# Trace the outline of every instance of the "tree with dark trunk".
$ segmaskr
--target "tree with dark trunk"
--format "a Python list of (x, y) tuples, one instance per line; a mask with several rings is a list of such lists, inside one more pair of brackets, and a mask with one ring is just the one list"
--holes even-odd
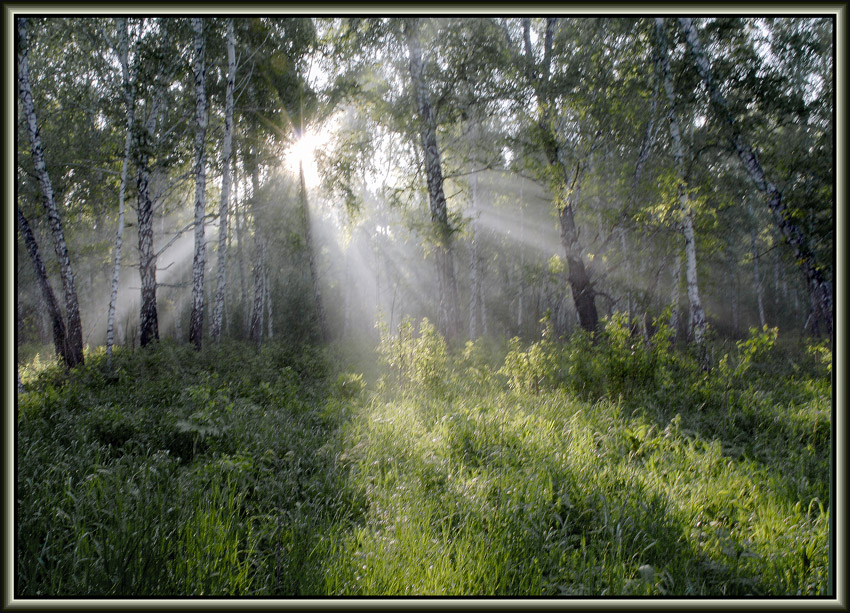
[(309, 206), (303, 165), (303, 161), (299, 161), (299, 189), (304, 226), (305, 248), (307, 253), (317, 315), (321, 337), (326, 343), (329, 339), (329, 333), (326, 315), (322, 298), (318, 270), (318, 264), (313, 247), (313, 232), (311, 216)]
[(137, 170), (137, 202), (139, 262), (141, 289), (140, 320), (139, 324), (140, 344), (143, 347), (159, 339), (158, 318), (156, 292), (157, 288), (156, 273), (156, 264), (157, 256), (153, 248), (153, 204), (150, 192), (150, 170), (149, 166), (151, 147), (159, 106), (159, 97), (157, 93), (148, 111), (147, 119), (141, 129), (136, 131), (136, 142), (134, 147)]
[(440, 308), (440, 326), (445, 336), (454, 338), (458, 334), (459, 326), (458, 300), (454, 268), (453, 245), (453, 230), (448, 217), (447, 204), (443, 187), (443, 176), (440, 152), (437, 140), (436, 123), (424, 75), (418, 19), (406, 19), (404, 23), (404, 34), (408, 49), (410, 75), (414, 101), (415, 101), (428, 190), (437, 273)]
[(796, 260), (801, 266), (807, 282), (815, 330), (823, 333), (833, 340), (833, 291), (829, 282), (815, 263), (815, 259), (804, 234), (794, 222), (790, 212), (783, 201), (781, 192), (767, 176), (754, 150), (745, 142), (739, 122), (731, 112), (728, 104), (716, 81), (710, 64), (691, 18), (679, 18), (679, 22), (694, 60), (698, 72), (708, 92), (711, 102), (723, 125), (730, 143), (757, 189), (766, 196), (768, 206), (781, 233), (792, 249)]
[(54, 248), (59, 262), (67, 316), (67, 325), (66, 329), (67, 345), (66, 363), (70, 368), (83, 363), (84, 359), (83, 351), (82, 328), (74, 275), (61, 221), (52, 186), (46, 166), (30, 84), (27, 36), (27, 18), (17, 18), (17, 28), (19, 37), (18, 60), (19, 94), (22, 104), (25, 122), (31, 146), (32, 158), (42, 193), (42, 197), (53, 239)]
[(48, 279), (45, 267), (40, 255), (38, 245), (28, 221), (21, 212), (20, 208), (16, 207), (18, 221), (24, 242), (33, 264), (37, 282), (42, 294), (52, 326), (53, 340), (55, 351), (67, 367), (74, 366), (74, 356), (71, 351), (66, 334), (65, 324), (54, 293)]
[(580, 160), (573, 165), (567, 163), (565, 146), (555, 128), (556, 123), (554, 97), (556, 93), (550, 81), (554, 37), (557, 20), (553, 18), (546, 19), (542, 63), (538, 66), (531, 49), (530, 20), (525, 17), (522, 22), (523, 30), (524, 56), (522, 60), (525, 67), (526, 77), (530, 80), (537, 99), (538, 112), (537, 129), (543, 151), (550, 166), (555, 169), (560, 181), (560, 193), (557, 199), (557, 209), (560, 228), (561, 243), (564, 250), (568, 268), (568, 278), (580, 324), (584, 330), (592, 332), (597, 329), (599, 321), (595, 300), (596, 293), (583, 258), (583, 248), (580, 242), (574, 212), (579, 200), (581, 182), (585, 169), (585, 160)]

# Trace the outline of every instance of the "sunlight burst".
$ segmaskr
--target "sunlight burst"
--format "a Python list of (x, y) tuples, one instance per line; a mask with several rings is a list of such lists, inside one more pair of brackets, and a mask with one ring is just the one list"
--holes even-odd
[(316, 158), (318, 152), (327, 145), (329, 134), (328, 129), (317, 133), (306, 128), (300, 138), (296, 138), (285, 153), (285, 163), (287, 168), (297, 175), (299, 171), (299, 165), (303, 164), (306, 185), (309, 190), (318, 186), (320, 180)]

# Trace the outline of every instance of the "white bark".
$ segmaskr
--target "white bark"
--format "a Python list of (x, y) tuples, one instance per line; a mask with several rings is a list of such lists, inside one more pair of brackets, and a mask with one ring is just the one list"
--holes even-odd
[(673, 153), (679, 177), (678, 193), (682, 218), (682, 229), (685, 239), (686, 276), (690, 309), (690, 323), (696, 345), (702, 345), (704, 341), (706, 320), (699, 294), (695, 237), (693, 222), (693, 214), (688, 193), (682, 141), (675, 106), (675, 95), (667, 52), (664, 18), (656, 18), (655, 22), (659, 48), (658, 53), (658, 62), (668, 102), (667, 116), (673, 147)]
[(192, 17), (192, 25), (194, 32), (194, 71), (196, 102), (195, 165), (195, 214), (194, 249), (192, 284), (192, 311), (190, 323), (190, 340), (197, 350), (201, 348), (203, 323), (204, 303), (205, 241), (205, 208), (206, 166), (205, 143), (207, 119), (205, 84), (206, 78), (205, 55), (205, 43), (203, 33), (203, 19)]
[(74, 276), (60, 217), (51, 183), (44, 159), (43, 148), (40, 137), (29, 78), (29, 71), (27, 37), (27, 18), (17, 18), (17, 25), (19, 37), (18, 61), (19, 93), (23, 109), (25, 122), (29, 137), (34, 167), (41, 189), (43, 200), (52, 234), (54, 247), (59, 263), (64, 294), (67, 319), (66, 333), (68, 345), (68, 366), (73, 367), (84, 362), (83, 349), (82, 328)]
[(425, 78), (419, 36), (419, 25), (417, 19), (410, 19), (405, 21), (405, 34), (409, 55), (409, 68), (414, 99), (418, 116), (421, 145), (424, 155), (424, 165), (427, 182), (432, 224), (435, 232), (436, 246), (435, 252), (438, 276), (438, 286), (440, 305), (440, 326), (445, 335), (451, 337), (457, 334), (459, 322), (458, 317), (458, 300), (454, 270), (452, 242), (452, 229), (448, 217), (447, 204), (444, 192), (440, 151), (437, 140), (436, 124)]
[(234, 94), (235, 74), (236, 65), (235, 58), (235, 39), (233, 19), (229, 18), (227, 22), (227, 48), (228, 68), (225, 101), (225, 131), (222, 152), (222, 164), (223, 172), (219, 222), (219, 245), (217, 281), (217, 289), (211, 323), (211, 336), (214, 341), (220, 340), (226, 288), (226, 271), (228, 220), (228, 214), (230, 206), (231, 170)]
[(750, 230), (751, 246), (753, 263), (754, 286), (756, 293), (760, 326), (764, 327), (766, 323), (763, 302), (762, 287), (761, 278), (759, 270), (759, 255), (757, 245), (756, 234), (754, 225), (755, 221), (751, 203), (747, 203), (750, 216), (750, 220), (753, 225)]
[(469, 320), (469, 338), (474, 341), (478, 335), (477, 321), (480, 308), (480, 290), (477, 229), (478, 179), (475, 168), (470, 175), (471, 208), (470, 235), (470, 297)]
[(816, 266), (814, 257), (805, 237), (799, 227), (795, 224), (775, 184), (768, 179), (754, 151), (744, 142), (739, 122), (731, 113), (727, 103), (714, 78), (712, 70), (697, 33), (690, 18), (678, 18), (679, 23), (684, 33), (698, 72), (709, 93), (710, 100), (719, 114), (726, 129), (731, 144), (745, 169), (760, 191), (767, 196), (768, 206), (774, 217), (775, 222), (788, 243), (792, 247), (795, 258), (800, 264), (806, 277), (813, 318), (816, 329), (825, 333), (832, 340), (834, 336), (833, 319), (833, 291), (830, 283)]
[(670, 304), (671, 304), (671, 314), (670, 325), (674, 333), (674, 337), (678, 334), (679, 318), (679, 311), (680, 293), (681, 279), (682, 259), (681, 252), (678, 252), (675, 258), (672, 274), (672, 284)]
[(110, 300), (108, 309), (106, 342), (107, 364), (111, 367), (114, 341), (114, 322), (120, 276), (121, 258), (124, 224), (126, 186), (129, 167), (135, 115), (135, 90), (129, 67), (129, 41), (126, 18), (119, 18), (117, 24), (119, 36), (119, 58), (121, 63), (123, 87), (125, 100), (126, 126), (124, 157), (121, 173), (119, 192), (119, 201), (118, 224), (116, 234), (114, 264), (111, 286)]

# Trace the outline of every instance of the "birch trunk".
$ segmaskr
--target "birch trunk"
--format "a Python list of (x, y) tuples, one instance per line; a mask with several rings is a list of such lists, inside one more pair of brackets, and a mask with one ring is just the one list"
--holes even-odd
[(233, 205), (236, 226), (236, 251), (239, 270), (240, 293), (242, 320), (242, 326), (241, 333), (245, 334), (249, 327), (249, 321), (250, 313), (246, 281), (247, 276), (246, 272), (244, 251), (243, 232), (243, 228), (245, 225), (244, 201), (241, 207), (239, 205), (239, 194), (238, 190), (239, 184), (237, 170), (237, 162), (235, 154), (233, 161), (234, 192)]
[(139, 130), (135, 147), (137, 172), (137, 206), (141, 293), (140, 318), (139, 329), (141, 347), (159, 339), (156, 292), (157, 288), (156, 275), (156, 254), (153, 249), (153, 204), (150, 192), (150, 171), (149, 166), (150, 148), (158, 110), (158, 97), (151, 106), (148, 117), (143, 129)]
[(223, 171), (219, 223), (219, 246), (217, 278), (217, 289), (212, 316), (210, 333), (214, 342), (220, 341), (226, 289), (226, 271), (228, 220), (228, 214), (230, 205), (232, 138), (235, 73), (235, 39), (233, 18), (228, 18), (227, 23), (227, 48), (228, 68), (225, 101), (225, 131), (222, 152), (222, 165)]
[(324, 306), (322, 298), (318, 268), (313, 247), (313, 232), (303, 167), (303, 162), (299, 162), (299, 173), (300, 191), (302, 210), (304, 218), (305, 247), (308, 257), (308, 261), (320, 333), (323, 341), (327, 342), (329, 339), (329, 334)]
[(47, 312), (51, 322), (54, 347), (56, 353), (69, 368), (73, 357), (70, 353), (70, 348), (67, 342), (65, 324), (54, 293), (49, 283), (45, 267), (40, 255), (38, 246), (28, 221), (21, 212), (20, 208), (16, 207), (18, 222), (26, 247), (32, 261), (35, 270), (36, 280), (47, 308)]
[(519, 206), (519, 282), (518, 297), (517, 320), (517, 326), (519, 334), (523, 337), (523, 326), (524, 296), (525, 292), (524, 281), (524, 219), (524, 213), (525, 205), (523, 195), (523, 181), (520, 177)]
[(671, 304), (671, 311), (670, 326), (674, 334), (674, 342), (677, 335), (678, 337), (679, 319), (679, 312), (680, 292), (681, 280), (682, 258), (681, 253), (677, 253), (672, 274), (672, 284), (670, 304)]
[(251, 197), (254, 209), (254, 252), (253, 273), (254, 295), (249, 330), (249, 338), (258, 345), (261, 343), (263, 334), (264, 296), (263, 271), (266, 247), (264, 237), (257, 215), (259, 192), (259, 171), (257, 157), (256, 145), (253, 145), (249, 156), (252, 191)]
[(114, 265), (111, 286), (110, 300), (108, 310), (106, 343), (107, 365), (111, 368), (114, 340), (114, 322), (120, 276), (121, 254), (123, 239), (126, 189), (131, 151), (132, 136), (135, 119), (135, 90), (129, 70), (129, 41), (126, 18), (120, 18), (118, 22), (119, 40), (119, 53), (121, 65), (126, 112), (126, 130), (124, 156), (121, 173), (119, 192), (119, 202), (118, 225), (116, 233)]
[(727, 103), (714, 78), (712, 70), (697, 33), (690, 18), (678, 18), (679, 23), (684, 33), (698, 72), (709, 93), (710, 99), (725, 126), (729, 140), (745, 169), (760, 191), (766, 196), (769, 209), (773, 215), (775, 221), (786, 241), (792, 248), (795, 258), (800, 263), (806, 278), (811, 306), (815, 322), (815, 332), (823, 332), (832, 340), (834, 335), (833, 324), (833, 293), (831, 285), (820, 270), (816, 267), (814, 257), (806, 239), (799, 227), (794, 223), (790, 212), (785, 205), (778, 189), (767, 177), (755, 153), (744, 141), (739, 122), (731, 113)]
[(409, 67), (414, 98), (418, 115), (421, 144), (424, 155), (424, 165), (426, 174), (432, 225), (435, 231), (435, 249), (440, 307), (440, 327), (446, 337), (456, 337), (459, 328), (458, 311), (458, 300), (454, 270), (452, 240), (453, 230), (448, 219), (447, 204), (444, 192), (441, 161), (436, 132), (436, 124), (424, 76), (418, 20), (410, 19), (405, 21), (404, 31), (409, 53)]
[(27, 34), (27, 18), (17, 18), (17, 27), (19, 36), (18, 61), (19, 92), (30, 142), (34, 168), (40, 184), (44, 205), (52, 235), (54, 247), (59, 263), (64, 294), (67, 319), (66, 335), (67, 341), (66, 365), (71, 368), (84, 362), (82, 332), (82, 328), (74, 276), (60, 217), (44, 158), (43, 149), (39, 133), (29, 77)]
[(268, 258), (264, 256), (263, 269), (263, 288), (265, 299), (265, 307), (267, 315), (267, 335), (269, 340), (273, 340), (274, 331), (273, 320), (272, 297), (271, 287), (269, 279), (268, 264)]
[(197, 350), (201, 350), (204, 309), (205, 238), (205, 204), (206, 171), (205, 140), (207, 124), (207, 117), (205, 83), (206, 79), (205, 56), (205, 43), (203, 33), (203, 20), (199, 18), (192, 18), (192, 25), (194, 32), (194, 71), (196, 102), (195, 163), (195, 215), (193, 273), (192, 307), (189, 340)]
[(690, 309), (690, 323), (695, 344), (703, 346), (706, 323), (705, 315), (700, 299), (697, 272), (697, 262), (692, 210), (688, 193), (682, 141), (675, 105), (675, 95), (667, 52), (666, 36), (664, 31), (665, 23), (663, 18), (655, 18), (658, 47), (658, 55), (657, 59), (659, 74), (662, 79), (668, 101), (667, 117), (672, 141), (675, 163), (679, 177), (678, 194), (682, 218), (682, 229), (685, 239), (686, 276)]
[(751, 203), (748, 203), (748, 208), (750, 220), (753, 225), (750, 230), (751, 246), (753, 262), (753, 276), (754, 286), (756, 293), (760, 326), (764, 327), (766, 323), (763, 303), (762, 286), (759, 268), (759, 256), (757, 246), (756, 234), (754, 226), (755, 222)]
[(540, 113), (537, 126), (542, 142), (542, 148), (549, 165), (557, 169), (562, 176), (565, 197), (558, 204), (558, 214), (561, 241), (565, 254), (568, 271), (568, 278), (579, 323), (585, 331), (592, 332), (597, 329), (599, 321), (595, 300), (596, 294), (583, 259), (583, 252), (574, 216), (574, 208), (578, 203), (581, 179), (584, 170), (580, 162), (574, 169), (568, 168), (564, 156), (563, 144), (552, 127), (554, 123), (551, 115), (553, 90), (550, 81), (550, 67), (556, 19), (547, 17), (545, 33), (542, 65), (535, 69), (535, 60), (531, 49), (530, 20), (525, 17), (522, 22), (525, 53), (524, 59), (528, 76), (532, 81)]
[(480, 309), (480, 286), (479, 273), (477, 227), (478, 183), (478, 177), (474, 167), (470, 176), (471, 208), (470, 235), (470, 297), (469, 320), (469, 338), (474, 341), (478, 335), (478, 313)]

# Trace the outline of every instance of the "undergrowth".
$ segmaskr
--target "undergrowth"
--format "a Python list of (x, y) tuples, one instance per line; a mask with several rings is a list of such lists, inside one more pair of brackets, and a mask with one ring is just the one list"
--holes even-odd
[(223, 343), (200, 352), (165, 341), (143, 351), (116, 351), (111, 371), (102, 352), (89, 353), (85, 366), (66, 373), (45, 359), (19, 365), (25, 392), (18, 396), (16, 542), (16, 596), (308, 595), (821, 595), (827, 590), (830, 504), (831, 354), (824, 344), (785, 345), (772, 329), (755, 330), (739, 343), (712, 342), (709, 370), (687, 351), (675, 348), (663, 317), (644, 335), (616, 316), (594, 338), (582, 333), (563, 341), (548, 332), (527, 347), (515, 338), (507, 346), (484, 338), (453, 349), (429, 322), (404, 321), (394, 333), (384, 328), (377, 353), (366, 359), (347, 349)]

